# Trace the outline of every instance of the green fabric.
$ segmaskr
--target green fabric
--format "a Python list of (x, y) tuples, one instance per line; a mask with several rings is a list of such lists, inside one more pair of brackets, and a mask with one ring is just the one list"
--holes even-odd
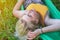
[(60, 19), (60, 12), (55, 6), (52, 2), (51, 0), (44, 0), (45, 4), (48, 6), (49, 10), (51, 13), (50, 14), (52, 18)]
[[(60, 19), (60, 12), (55, 6), (52, 2), (52, 0), (44, 0), (45, 3), (49, 9), (50, 13), (50, 15), (51, 17), (56, 19)], [(40, 37), (44, 40), (60, 40), (60, 32), (48, 32), (50, 33), (41, 34)]]
[(23, 10), (24, 10), (24, 6), (22, 4), (20, 9)]

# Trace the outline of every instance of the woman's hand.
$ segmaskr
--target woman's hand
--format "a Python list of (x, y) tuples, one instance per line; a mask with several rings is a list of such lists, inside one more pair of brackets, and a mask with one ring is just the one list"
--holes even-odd
[(29, 31), (27, 35), (28, 36), (28, 40), (32, 40), (37, 37), (40, 33), (40, 29), (37, 29), (33, 32)]

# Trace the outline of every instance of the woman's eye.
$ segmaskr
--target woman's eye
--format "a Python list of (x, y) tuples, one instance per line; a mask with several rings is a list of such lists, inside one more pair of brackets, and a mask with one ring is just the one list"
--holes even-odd
[(33, 16), (29, 15), (27, 16), (31, 17)]

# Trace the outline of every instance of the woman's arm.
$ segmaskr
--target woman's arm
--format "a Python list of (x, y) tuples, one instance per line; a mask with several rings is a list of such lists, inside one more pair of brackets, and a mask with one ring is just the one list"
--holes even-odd
[(38, 34), (49, 32), (58, 31), (60, 31), (60, 19), (52, 19), (48, 17), (50, 16), (47, 15), (45, 20), (45, 24), (48, 26), (41, 28), (43, 29), (39, 29), (35, 32)]
[(55, 31), (60, 31), (60, 23), (56, 24), (55, 24), (48, 26), (47, 26), (43, 28), (42, 29), (43, 33)]
[(53, 19), (49, 18), (49, 14), (47, 14), (45, 20), (45, 24), (48, 26), (41, 28), (43, 29), (37, 29), (34, 33), (38, 35), (42, 33), (51, 32), (56, 31), (60, 31), (60, 19)]
[(21, 12), (25, 12), (23, 11), (21, 11), (19, 10), (24, 1), (25, 0), (19, 0), (16, 4), (13, 10), (13, 15), (18, 18), (22, 16), (24, 14)]
[(45, 19), (45, 24), (49, 26), (50, 25), (51, 25), (55, 24), (60, 23), (60, 19), (53, 19), (49, 17), (49, 11), (48, 11), (46, 16)]
[(49, 11), (48, 14), (47, 14), (45, 19), (45, 23), (47, 26), (43, 28), (42, 29), (44, 33), (47, 32), (56, 31), (60, 30), (60, 19), (51, 19), (49, 16)]

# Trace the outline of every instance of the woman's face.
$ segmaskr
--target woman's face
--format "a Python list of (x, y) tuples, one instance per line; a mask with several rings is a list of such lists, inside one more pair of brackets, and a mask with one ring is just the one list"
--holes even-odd
[(22, 16), (22, 19), (26, 21), (27, 22), (35, 22), (37, 24), (38, 23), (38, 19), (36, 14), (39, 14), (34, 10), (28, 10), (30, 11), (26, 11), (26, 14)]

